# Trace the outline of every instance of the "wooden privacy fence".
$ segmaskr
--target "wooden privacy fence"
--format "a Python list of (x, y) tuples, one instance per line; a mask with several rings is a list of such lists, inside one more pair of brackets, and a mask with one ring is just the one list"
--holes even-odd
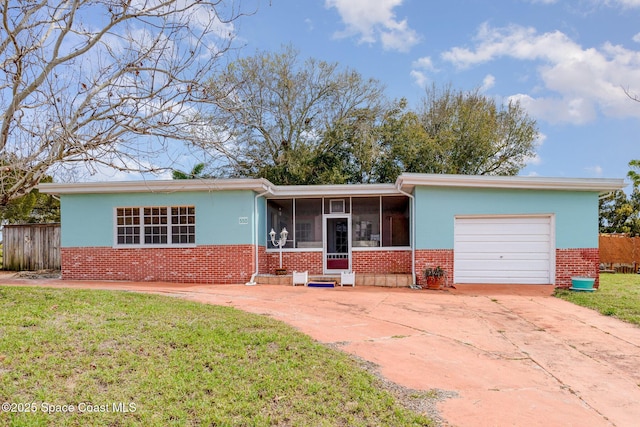
[(637, 271), (638, 266), (640, 266), (640, 237), (631, 237), (621, 234), (599, 234), (599, 247), (600, 263), (607, 269), (615, 270), (619, 272), (632, 273)]
[(19, 225), (5, 225), (2, 232), (3, 250), (3, 269), (7, 270), (22, 271), (53, 270), (60, 270), (61, 263), (60, 258), (60, 224), (23, 224)]

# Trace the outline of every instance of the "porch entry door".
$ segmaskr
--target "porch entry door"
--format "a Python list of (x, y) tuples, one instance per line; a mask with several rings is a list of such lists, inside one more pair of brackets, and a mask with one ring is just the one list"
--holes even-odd
[(325, 215), (324, 220), (324, 239), (323, 266), (325, 274), (338, 273), (342, 271), (347, 271), (351, 269), (351, 220), (350, 215), (341, 214), (343, 215)]

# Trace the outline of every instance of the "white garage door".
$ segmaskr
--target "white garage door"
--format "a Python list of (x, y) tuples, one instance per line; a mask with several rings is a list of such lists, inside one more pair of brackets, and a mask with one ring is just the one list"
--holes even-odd
[(509, 216), (507, 217), (459, 217), (455, 218), (454, 267), (454, 283), (536, 284), (553, 284), (555, 244), (553, 240), (552, 220), (551, 216)]

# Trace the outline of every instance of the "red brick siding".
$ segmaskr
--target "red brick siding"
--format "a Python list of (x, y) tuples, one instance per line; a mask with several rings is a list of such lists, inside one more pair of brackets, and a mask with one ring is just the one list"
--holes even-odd
[[(310, 274), (315, 275), (319, 275), (323, 273), (323, 266), (322, 259), (323, 253), (319, 251), (313, 252), (291, 252), (283, 251), (282, 256), (282, 264), (283, 268), (286, 268), (289, 274), (293, 271), (309, 271)], [(266, 265), (266, 269), (263, 270), (263, 264), (261, 261), (261, 273), (270, 274), (275, 274), (275, 269), (280, 267), (279, 258), (280, 255), (278, 251), (274, 252), (265, 253), (267, 262)]]
[[(411, 251), (374, 250), (376, 251), (352, 251), (352, 270), (358, 272), (376, 274), (396, 274), (398, 273), (411, 274)], [(319, 251), (309, 252), (291, 252), (283, 251), (282, 258), (282, 265), (290, 273), (293, 271), (309, 271), (310, 274), (319, 275), (323, 273), (323, 252)], [(262, 261), (260, 263), (261, 273), (274, 274), (276, 268), (279, 268), (279, 252), (265, 253), (267, 261), (266, 270)]]
[[(187, 283), (246, 283), (255, 270), (255, 255), (253, 245), (222, 245), (218, 246), (200, 246), (192, 248), (146, 248), (116, 249), (107, 247), (61, 248), (62, 274), (64, 279), (75, 280), (106, 280), (161, 281)], [(588, 276), (596, 278), (595, 287), (599, 286), (599, 250), (595, 248), (556, 249), (556, 287), (571, 287), (571, 276)], [(352, 269), (357, 272), (375, 274), (411, 272), (411, 251), (353, 251)], [(440, 266), (446, 270), (452, 281), (454, 250), (444, 249), (440, 250), (416, 250), (416, 276), (419, 284), (425, 284), (422, 276), (423, 268)], [(322, 274), (322, 252), (283, 252), (283, 264), (290, 272), (294, 270), (302, 271), (307, 270), (312, 274)], [(264, 246), (259, 246), (259, 261), (260, 273), (273, 273), (279, 265), (279, 252), (267, 253)]]
[(560, 287), (567, 288), (571, 286), (571, 277), (575, 276), (592, 277), (596, 279), (594, 287), (599, 287), (599, 248), (577, 248), (575, 249), (556, 249), (556, 287)]
[(447, 273), (448, 278), (451, 283), (453, 280), (454, 256), (454, 251), (451, 249), (434, 249), (428, 250), (423, 249), (419, 250), (416, 250), (416, 282), (421, 285), (426, 285), (426, 282), (423, 276), (424, 269), (428, 267), (434, 268), (439, 266), (444, 269)]
[(153, 281), (188, 283), (218, 283), (223, 284), (246, 283), (254, 272), (255, 258), (253, 245), (221, 245), (219, 246), (201, 246), (190, 248), (120, 248), (116, 249), (107, 247), (61, 248), (62, 273), (63, 279), (78, 280), (108, 280)]
[(356, 251), (352, 252), (353, 259), (352, 262), (352, 270), (356, 272), (375, 274), (411, 274), (411, 251), (387, 250), (376, 250), (374, 251)]

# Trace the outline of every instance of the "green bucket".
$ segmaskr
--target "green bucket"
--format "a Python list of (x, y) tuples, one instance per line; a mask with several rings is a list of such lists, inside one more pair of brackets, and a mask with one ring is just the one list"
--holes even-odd
[(572, 285), (571, 290), (582, 291), (591, 291), (595, 290), (594, 288), (595, 278), (583, 277), (572, 277), (571, 279)]

